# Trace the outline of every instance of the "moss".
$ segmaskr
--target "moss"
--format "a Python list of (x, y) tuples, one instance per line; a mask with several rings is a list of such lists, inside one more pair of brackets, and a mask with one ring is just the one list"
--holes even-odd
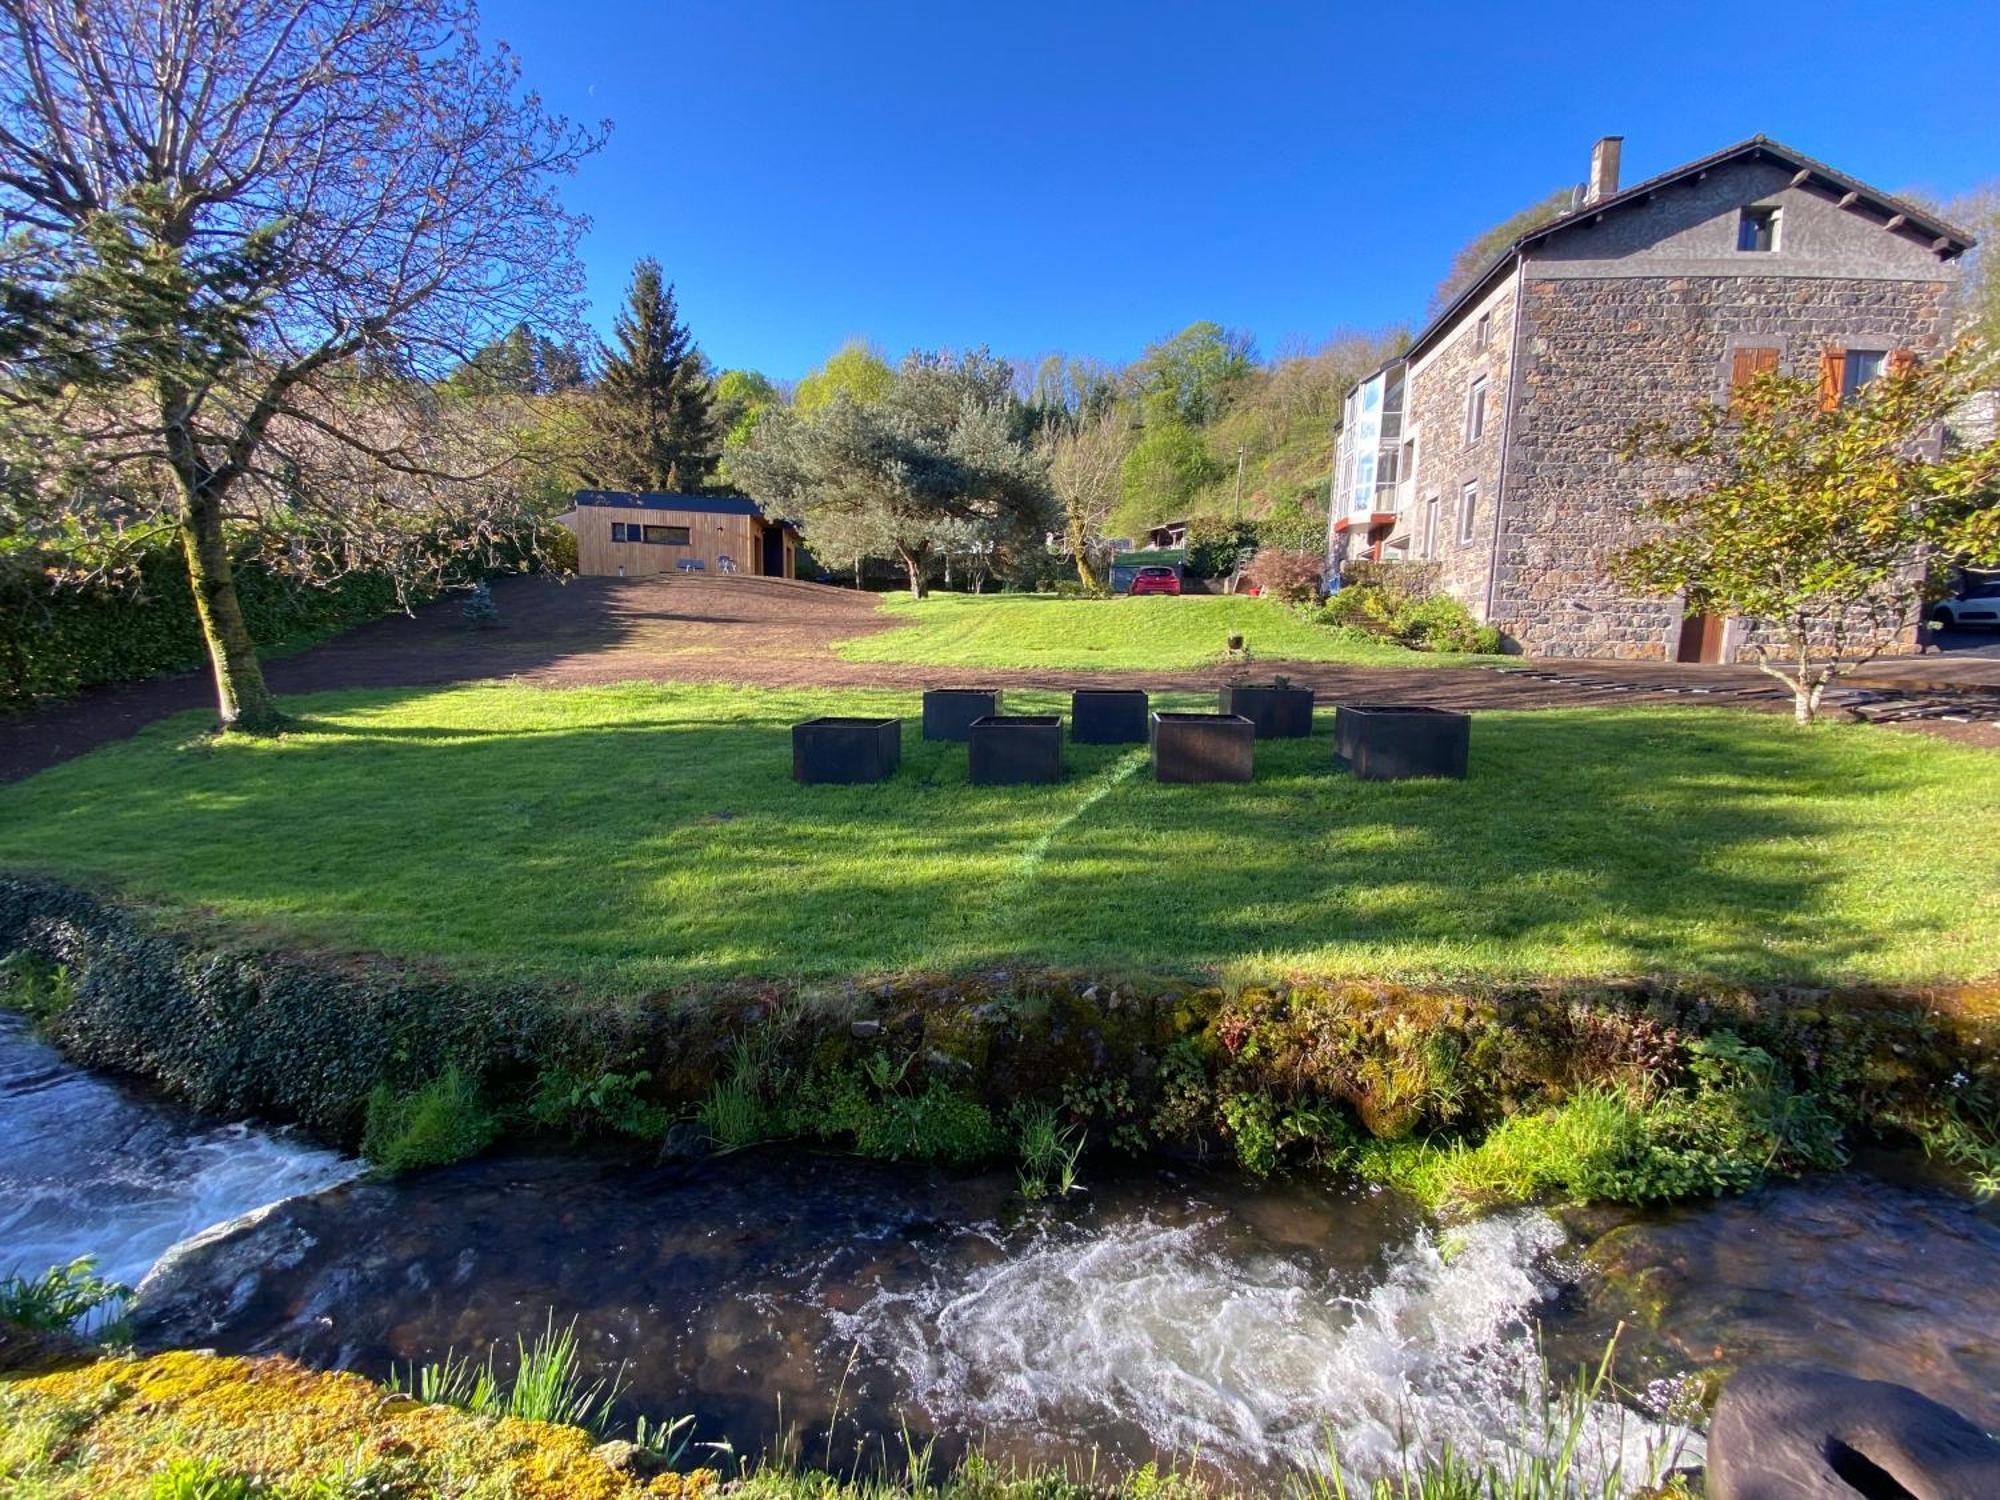
[(592, 1451), (595, 1439), (581, 1430), (513, 1419), (487, 1419), (389, 1396), (379, 1386), (354, 1374), (313, 1372), (281, 1358), (242, 1359), (176, 1351), (143, 1357), (117, 1355), (0, 1383), (0, 1483), (55, 1496), (104, 1497), (144, 1495), (156, 1475), (176, 1461), (204, 1461), (223, 1473), (255, 1475), (281, 1493), (300, 1493), (315, 1480), (379, 1470), (399, 1473), (415, 1494), (477, 1492), (516, 1496), (523, 1500), (623, 1500), (703, 1496), (716, 1484), (713, 1473), (661, 1475), (646, 1481), (611, 1468)]
[[(1472, 988), (1270, 980), (1234, 988), (1050, 972), (905, 977), (892, 984), (790, 991), (767, 983), (611, 1005), (553, 991), (467, 987), (406, 966), (366, 961), (319, 964), (170, 937), (91, 897), (53, 885), (0, 879), (0, 955), (17, 954), (16, 972), (63, 973), (67, 993), (50, 1033), (76, 1061), (146, 1076), (199, 1108), (302, 1122), (320, 1137), (410, 1166), (478, 1151), (508, 1126), (612, 1136), (646, 1152), (665, 1121), (695, 1121), (722, 1146), (791, 1134), (850, 1144), (871, 1154), (963, 1159), (1013, 1146), (998, 1124), (1020, 1103), (1051, 1107), (1095, 1149), (1226, 1143), (1259, 1171), (1352, 1157), (1367, 1140), (1408, 1144), (1408, 1152), (1368, 1151), (1371, 1170), (1423, 1184), (1514, 1121), (1542, 1118), (1539, 1139), (1560, 1137), (1550, 1114), (1591, 1090), (1667, 1102), (1694, 1089), (1701, 1039), (1728, 1032), (1774, 1062), (1774, 1099), (1806, 1099), (1850, 1137), (1893, 1128), (1940, 1140), (1945, 1111), (1969, 1123), (1952, 1134), (1960, 1155), (1993, 1147), (2000, 1108), (2000, 1024), (1983, 994), (1738, 988), (1637, 982)], [(1601, 1177), (1523, 1172), (1491, 1171), (1478, 1192), (1591, 1191)], [(1672, 1123), (1688, 1149), (1729, 1122), (1695, 1115)], [(1498, 1141), (1515, 1157), (1536, 1132), (1519, 1126)], [(1712, 1162), (1680, 1180), (1722, 1182), (1724, 1164)]]

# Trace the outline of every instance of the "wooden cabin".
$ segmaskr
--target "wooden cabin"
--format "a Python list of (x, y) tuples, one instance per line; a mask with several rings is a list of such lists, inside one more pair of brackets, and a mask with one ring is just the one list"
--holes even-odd
[(757, 502), (744, 497), (585, 490), (576, 492), (573, 510), (560, 519), (577, 537), (578, 571), (581, 576), (643, 577), (678, 572), (795, 578), (798, 532), (793, 522), (766, 516)]

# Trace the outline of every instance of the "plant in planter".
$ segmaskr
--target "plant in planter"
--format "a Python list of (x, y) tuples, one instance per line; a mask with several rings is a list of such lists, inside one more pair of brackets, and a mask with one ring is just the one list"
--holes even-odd
[(1223, 713), (1241, 715), (1251, 720), (1258, 739), (1310, 736), (1316, 692), (1310, 687), (1294, 688), (1288, 678), (1279, 676), (1264, 684), (1235, 681), (1222, 688), (1219, 695), (1219, 708)]

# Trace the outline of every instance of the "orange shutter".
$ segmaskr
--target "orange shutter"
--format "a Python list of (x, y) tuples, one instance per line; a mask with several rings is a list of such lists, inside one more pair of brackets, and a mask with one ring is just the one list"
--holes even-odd
[(1835, 349), (1822, 352), (1820, 364), (1820, 401), (1822, 410), (1832, 410), (1840, 404), (1844, 390), (1846, 355), (1844, 350)]
[(1779, 351), (1775, 348), (1740, 347), (1732, 351), (1731, 361), (1730, 384), (1732, 390), (1745, 385), (1758, 376), (1774, 372), (1777, 368)]

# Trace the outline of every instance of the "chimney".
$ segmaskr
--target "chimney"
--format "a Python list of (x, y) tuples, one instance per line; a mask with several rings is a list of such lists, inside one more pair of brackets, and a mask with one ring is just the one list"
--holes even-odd
[(1589, 183), (1583, 200), (1585, 204), (1595, 203), (1618, 192), (1622, 135), (1602, 137), (1593, 147)]

